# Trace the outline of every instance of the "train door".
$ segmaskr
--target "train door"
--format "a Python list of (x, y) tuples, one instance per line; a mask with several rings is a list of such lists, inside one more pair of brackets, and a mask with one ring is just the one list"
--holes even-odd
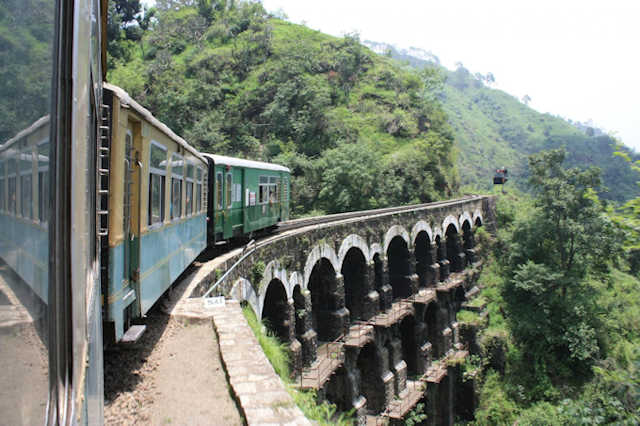
[[(125, 138), (123, 174), (124, 181), (123, 194), (123, 212), (122, 210), (123, 219), (123, 283), (133, 284), (132, 275), (132, 253), (134, 250), (132, 246), (133, 235), (131, 223), (132, 211), (132, 161), (133, 135), (131, 130), (127, 130)], [(129, 305), (125, 319), (124, 327), (125, 331), (129, 328), (131, 320), (133, 316), (131, 310), (133, 305)]]
[(231, 238), (233, 233), (232, 226), (233, 221), (231, 216), (232, 212), (231, 211), (233, 199), (233, 179), (231, 171), (227, 170), (225, 174), (224, 193), (224, 238), (226, 239)]
[(289, 190), (289, 174), (282, 173), (280, 193), (281, 201), (280, 203), (281, 207), (280, 216), (280, 220), (285, 221), (289, 219), (289, 197), (290, 199)]

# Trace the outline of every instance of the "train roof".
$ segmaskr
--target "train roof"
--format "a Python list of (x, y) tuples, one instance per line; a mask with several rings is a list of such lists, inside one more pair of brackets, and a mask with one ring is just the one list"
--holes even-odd
[(119, 87), (109, 83), (103, 82), (103, 88), (109, 90), (120, 99), (121, 104), (126, 105), (132, 108), (146, 119), (147, 121), (167, 135), (171, 139), (202, 161), (206, 163), (207, 161), (200, 152), (190, 145), (182, 138), (176, 134), (167, 126), (151, 114), (152, 113), (134, 100), (126, 91)]
[(257, 161), (243, 159), (219, 155), (205, 153), (201, 153), (204, 157), (211, 158), (215, 164), (220, 164), (232, 166), (267, 170), (278, 171), (282, 171), (290, 173), (290, 169), (284, 166), (272, 163)]

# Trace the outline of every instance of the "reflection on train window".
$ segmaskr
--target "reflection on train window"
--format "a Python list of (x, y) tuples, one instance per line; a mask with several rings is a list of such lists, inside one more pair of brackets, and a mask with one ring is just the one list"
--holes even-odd
[(10, 158), (8, 162), (8, 207), (7, 209), (10, 214), (17, 215), (17, 177), (16, 163), (15, 158)]
[(217, 209), (219, 210), (223, 208), (223, 202), (222, 198), (223, 194), (222, 189), (222, 172), (221, 174), (220, 172), (216, 174), (216, 189), (217, 205)]
[(268, 187), (269, 177), (267, 176), (260, 176), (259, 179), (259, 203), (262, 204), (267, 202), (268, 192)]
[(232, 207), (232, 175), (231, 173), (227, 173), (226, 178), (226, 193), (227, 207), (230, 208)]
[(203, 174), (202, 169), (198, 167), (196, 170), (196, 199), (196, 204), (195, 208), (197, 213), (200, 213), (202, 209), (202, 180)]
[(21, 186), (21, 213), (22, 217), (27, 218), (32, 218), (33, 214), (32, 197), (32, 176), (29, 172), (29, 174), (22, 174), (20, 186)]
[(42, 223), (48, 223), (49, 207), (49, 159), (49, 143), (47, 139), (39, 144), (37, 148), (38, 180), (37, 189), (38, 187), (38, 220)]
[(186, 200), (185, 215), (193, 215), (193, 188), (194, 184), (193, 180), (194, 176), (194, 167), (191, 163), (187, 163), (187, 173), (185, 178), (186, 182)]
[(172, 176), (171, 183), (171, 198), (170, 215), (171, 219), (181, 218), (182, 212), (182, 194), (183, 168), (183, 161), (181, 156), (177, 154), (172, 154), (171, 171)]
[(152, 141), (150, 152), (150, 175), (149, 198), (149, 225), (164, 222), (165, 198), (166, 166), (167, 151), (165, 147)]
[(6, 186), (5, 171), (5, 166), (4, 162), (0, 157), (0, 211), (4, 211), (6, 207), (6, 191), (5, 184)]

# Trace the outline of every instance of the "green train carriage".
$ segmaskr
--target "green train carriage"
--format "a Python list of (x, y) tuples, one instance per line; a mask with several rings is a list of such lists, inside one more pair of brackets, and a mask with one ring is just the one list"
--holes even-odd
[(211, 247), (217, 242), (245, 236), (250, 236), (255, 232), (275, 226), (280, 221), (289, 220), (290, 188), (290, 170), (286, 167), (275, 164), (210, 154), (202, 154), (209, 162), (208, 187), (208, 243)]

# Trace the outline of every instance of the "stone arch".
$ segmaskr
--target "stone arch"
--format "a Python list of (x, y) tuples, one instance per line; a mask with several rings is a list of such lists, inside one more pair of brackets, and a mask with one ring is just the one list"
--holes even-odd
[(406, 243), (408, 248), (411, 248), (412, 243), (410, 237), (409, 233), (407, 232), (405, 228), (399, 225), (393, 225), (386, 233), (384, 238), (383, 247), (383, 253), (387, 254), (389, 245), (390, 245), (392, 240), (396, 237), (401, 237)]
[(367, 257), (358, 246), (352, 246), (341, 258), (342, 266), (340, 272), (344, 279), (345, 306), (350, 313), (350, 320), (367, 319), (371, 316), (371, 312), (367, 312), (366, 299), (369, 289), (369, 280), (367, 268)]
[(412, 230), (412, 235), (414, 251), (414, 256), (416, 264), (415, 266), (415, 270), (418, 276), (419, 287), (426, 287), (429, 282), (429, 267), (434, 263), (434, 259), (432, 259), (431, 248), (431, 236), (430, 229), (422, 229), (414, 234)]
[(429, 243), (433, 242), (433, 232), (430, 226), (426, 221), (422, 220), (419, 220), (413, 227), (411, 233), (411, 241), (414, 242), (420, 232), (426, 232), (429, 238)]
[(334, 249), (324, 242), (315, 246), (311, 251), (307, 257), (304, 269), (304, 274), (303, 287), (307, 290), (312, 270), (320, 259), (324, 258), (329, 262), (335, 271), (340, 270), (340, 263)]
[(435, 226), (433, 229), (433, 233), (432, 242), (435, 243), (436, 241), (436, 237), (440, 237), (441, 239), (443, 238), (443, 234), (442, 230), (439, 226)]
[(300, 273), (296, 271), (295, 271), (290, 274), (290, 275), (287, 282), (287, 293), (289, 298), (292, 298), (296, 286), (302, 287), (300, 288), (301, 292), (303, 289), (303, 281), (302, 277)]
[[(473, 224), (476, 226), (482, 226), (484, 222), (482, 214), (482, 212), (480, 209), (476, 209), (473, 214)], [(478, 225), (478, 221), (479, 219), (479, 223)]]
[(472, 217), (469, 213), (468, 211), (464, 211), (460, 216), (458, 220), (460, 227), (462, 227), (463, 223), (466, 221), (468, 221), (472, 229), (473, 227), (473, 221)]
[(260, 290), (261, 288), (259, 296), (261, 303), (263, 302), (268, 286), (273, 279), (278, 279), (284, 286), (287, 297), (291, 297), (290, 294), (292, 294), (288, 290), (289, 285), (288, 284), (287, 271), (283, 268), (281, 268), (279, 261), (275, 260), (271, 260), (266, 266), (259, 286)]
[(311, 308), (312, 320), (312, 324), (317, 333), (319, 341), (333, 341), (343, 333), (345, 326), (349, 327), (346, 322), (348, 313), (344, 307), (344, 295), (339, 287), (342, 283), (337, 274), (332, 262), (326, 257), (320, 257), (312, 267), (309, 273), (309, 277), (307, 283), (307, 289), (310, 293), (312, 309)]
[(264, 293), (263, 305), (260, 319), (264, 321), (268, 329), (272, 332), (283, 342), (288, 342), (291, 338), (290, 334), (291, 330), (290, 311), (286, 289), (282, 281), (277, 278), (273, 278), (269, 283)]
[(445, 232), (446, 238), (446, 251), (450, 266), (452, 272), (460, 272), (464, 267), (464, 254), (461, 254), (459, 227), (457, 227), (451, 222), (447, 227)]
[(240, 302), (245, 301), (251, 306), (256, 316), (260, 317), (262, 312), (262, 307), (259, 300), (258, 296), (255, 291), (252, 284), (244, 278), (238, 278), (232, 287), (230, 294), (232, 298)]
[(449, 226), (449, 225), (453, 224), (457, 232), (460, 232), (460, 226), (456, 217), (452, 215), (448, 215), (444, 220), (442, 224), (442, 230), (446, 231)]
[(338, 261), (340, 265), (343, 265), (344, 260), (347, 253), (351, 248), (358, 248), (362, 253), (366, 262), (370, 261), (369, 248), (367, 242), (363, 238), (356, 234), (351, 234), (342, 241), (340, 248), (338, 252)]
[(402, 235), (397, 235), (391, 239), (387, 247), (386, 255), (389, 274), (389, 279), (392, 289), (393, 299), (409, 297), (413, 293), (411, 279), (411, 257), (409, 249), (409, 245)]

